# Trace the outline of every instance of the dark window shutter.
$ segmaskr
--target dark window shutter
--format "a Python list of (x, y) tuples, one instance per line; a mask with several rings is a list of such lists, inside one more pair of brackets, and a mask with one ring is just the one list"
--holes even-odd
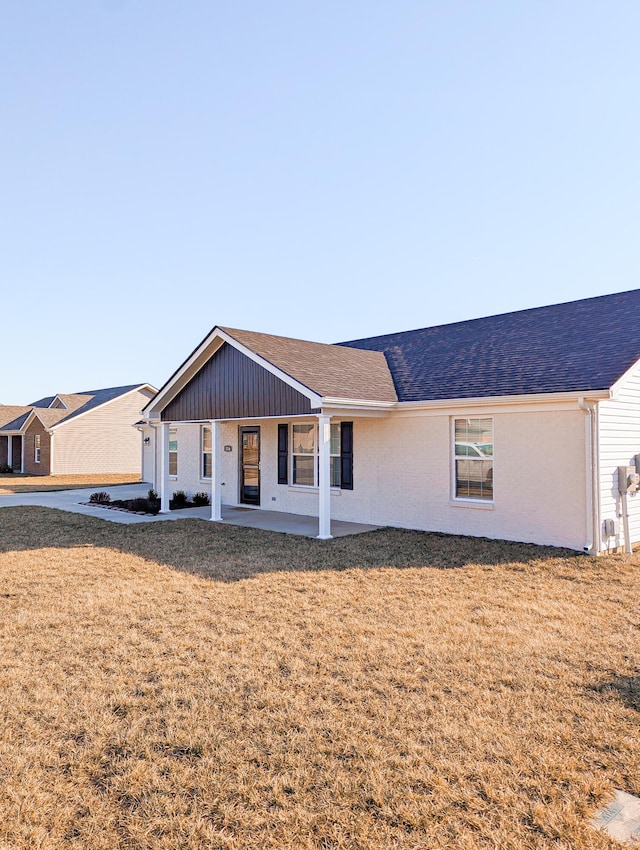
[(278, 484), (288, 484), (288, 432), (289, 426), (286, 424), (278, 424)]
[(341, 422), (341, 489), (353, 490), (353, 422)]

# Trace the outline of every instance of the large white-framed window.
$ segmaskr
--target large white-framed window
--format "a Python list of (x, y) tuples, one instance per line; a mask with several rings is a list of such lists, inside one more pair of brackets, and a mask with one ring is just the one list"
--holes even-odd
[(177, 428), (169, 427), (169, 476), (173, 477), (177, 477), (178, 473), (178, 433)]
[(212, 431), (210, 426), (202, 426), (201, 431), (201, 479), (211, 479), (212, 475)]
[(41, 463), (41, 435), (37, 434), (34, 437), (34, 463)]
[[(291, 454), (292, 484), (296, 486), (317, 487), (319, 474), (319, 456), (318, 423), (293, 423), (291, 427)], [(341, 423), (330, 423), (330, 487), (341, 488)]]
[(489, 417), (456, 417), (453, 421), (453, 446), (454, 498), (487, 501), (493, 501), (494, 495), (493, 478), (494, 437), (493, 419)]

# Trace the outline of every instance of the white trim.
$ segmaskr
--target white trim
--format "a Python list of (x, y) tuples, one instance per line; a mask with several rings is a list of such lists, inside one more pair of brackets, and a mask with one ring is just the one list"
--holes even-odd
[(212, 420), (210, 424), (212, 441), (212, 467), (211, 490), (211, 515), (210, 520), (216, 522), (222, 522), (221, 501), (221, 459), (220, 455), (221, 443), (221, 428), (220, 421), (216, 420)]
[(600, 480), (599, 459), (599, 414), (598, 403), (582, 400), (580, 406), (585, 413), (585, 447), (586, 533), (587, 537), (584, 550), (587, 554), (596, 555), (602, 551), (600, 519), (600, 493), (599, 484)]
[(59, 395), (56, 395), (50, 404), (47, 409), (54, 409), (54, 404), (55, 406), (56, 401), (59, 401), (63, 409), (68, 410), (69, 408), (67, 404), (61, 399)]
[(459, 508), (467, 508), (475, 510), (486, 510), (491, 511), (495, 510), (495, 504), (493, 501), (476, 499), (462, 498), (451, 498), (448, 503), (448, 507)]
[(162, 425), (160, 429), (160, 479), (159, 484), (161, 504), (160, 513), (167, 513), (170, 511), (168, 486), (169, 480), (168, 467), (169, 469), (169, 423)]
[(638, 368), (640, 364), (640, 360), (636, 360), (614, 383), (609, 390), (610, 398), (615, 398), (622, 386), (633, 374)]
[[(450, 410), (454, 411), (463, 408), (477, 407), (495, 410), (496, 407), (513, 406), (515, 410), (525, 406), (537, 409), (552, 409), (557, 410), (570, 409), (578, 405), (582, 399), (587, 398), (591, 400), (607, 399), (611, 397), (609, 390), (584, 393), (571, 392), (530, 394), (502, 396), (443, 399), (427, 401), (411, 402), (398, 402), (396, 409), (396, 414), (434, 410), (439, 414)], [(474, 409), (474, 415), (479, 415)], [(502, 410), (499, 412), (511, 412)]]
[(330, 453), (331, 433), (330, 416), (326, 414), (319, 414), (318, 419), (318, 452), (319, 466), (318, 496), (319, 500), (318, 523), (318, 533), (317, 538), (322, 540), (331, 539), (330, 478)]

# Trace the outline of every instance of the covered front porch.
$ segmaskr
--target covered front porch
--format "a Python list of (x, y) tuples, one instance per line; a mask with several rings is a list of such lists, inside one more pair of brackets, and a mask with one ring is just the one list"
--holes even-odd
[(22, 434), (15, 432), (6, 432), (0, 435), (0, 468), (8, 467), (15, 472), (24, 472), (24, 443)]
[[(213, 420), (197, 423), (161, 423), (154, 429), (158, 443), (157, 487), (161, 503), (161, 515), (171, 514), (172, 492), (183, 489), (194, 493), (198, 487), (197, 479), (185, 484), (189, 476), (179, 477), (178, 472), (193, 462), (193, 448), (198, 445), (201, 452), (200, 470), (207, 469), (206, 475), (198, 482), (210, 497), (211, 505), (197, 514), (216, 522), (224, 522), (326, 539), (371, 530), (374, 526), (358, 522), (356, 517), (332, 518), (331, 496), (353, 490), (352, 446), (353, 442), (353, 422), (324, 413), (276, 422), (261, 418), (237, 420)], [(307, 446), (290, 446), (297, 429), (307, 439)], [(201, 436), (197, 439), (193, 432), (195, 426)]]
[(249, 513), (241, 508), (255, 507), (275, 518), (284, 516), (301, 517), (296, 522), (314, 522), (317, 539), (331, 539), (344, 521), (356, 525), (370, 518), (371, 489), (353, 484), (358, 475), (367, 475), (370, 457), (376, 462), (371, 447), (361, 443), (358, 452), (358, 471), (354, 472), (354, 444), (358, 439), (355, 431), (366, 418), (386, 417), (395, 407), (398, 397), (383, 353), (316, 343), (216, 326), (168, 381), (142, 413), (151, 432), (144, 437), (151, 449), (153, 472), (148, 475), (161, 498), (161, 514), (170, 514), (172, 493), (210, 495), (210, 521), (228, 522), (223, 512), (230, 508), (232, 517)]

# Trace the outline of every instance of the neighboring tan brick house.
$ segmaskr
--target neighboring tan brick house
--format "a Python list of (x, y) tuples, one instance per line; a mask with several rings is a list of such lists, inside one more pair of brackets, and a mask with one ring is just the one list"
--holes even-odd
[(25, 407), (0, 406), (0, 468), (9, 466), (15, 471), (35, 475), (64, 474), (140, 473), (142, 465), (139, 434), (134, 426), (139, 419), (141, 410), (155, 394), (156, 389), (147, 383), (71, 394), (61, 394), (41, 399)]
[(640, 450), (640, 338), (620, 328), (640, 326), (640, 290), (440, 326), (329, 345), (215, 326), (145, 408), (143, 479), (153, 482), (167, 511), (171, 489), (212, 492), (212, 520), (221, 520), (221, 506), (263, 509), (318, 516), (319, 538), (331, 537), (331, 519), (556, 545), (593, 553), (640, 541), (640, 495), (619, 491), (618, 467), (632, 467)]

